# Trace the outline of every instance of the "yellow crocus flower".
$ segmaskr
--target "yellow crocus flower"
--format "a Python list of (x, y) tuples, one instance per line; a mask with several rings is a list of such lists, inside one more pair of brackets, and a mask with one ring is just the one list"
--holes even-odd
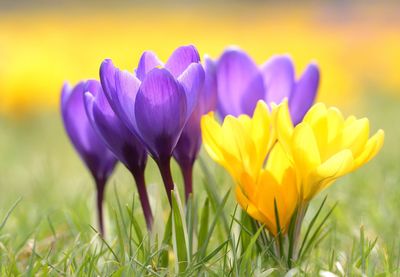
[(260, 174), (258, 178), (255, 182), (245, 177), (239, 181), (235, 191), (237, 200), (243, 209), (251, 216), (265, 225), (272, 235), (276, 236), (278, 232), (277, 219), (275, 215), (275, 201), (277, 208), (282, 235), (287, 232), (292, 216), (296, 208), (298, 201), (297, 180), (295, 170), (281, 144), (277, 142), (269, 154), (265, 169), (260, 169)]
[[(275, 132), (271, 128), (271, 116), (265, 102), (259, 100), (252, 118), (246, 115), (242, 115), (236, 118), (232, 116), (227, 116), (222, 125), (218, 124), (212, 112), (202, 117), (201, 123), (203, 142), (206, 150), (212, 158), (226, 169), (235, 181), (236, 186), (235, 190), (237, 201), (248, 214), (265, 225), (273, 235), (277, 235), (277, 230), (274, 203), (276, 199), (278, 214), (282, 232), (286, 232), (297, 203), (297, 180), (294, 169), (281, 144), (276, 142)], [(268, 155), (268, 162), (263, 166)]]
[(276, 139), (271, 129), (271, 117), (267, 106), (264, 101), (259, 101), (257, 105), (252, 118), (246, 115), (241, 115), (237, 118), (230, 115), (226, 117), (221, 126), (215, 118), (213, 112), (203, 116), (201, 120), (202, 137), (205, 148), (211, 158), (221, 165), (230, 173), (234, 180), (240, 180), (244, 174), (255, 181), (258, 176), (259, 172), (272, 145)]
[(384, 138), (384, 134), (383, 130), (378, 130), (371, 138), (369, 134), (370, 132), (369, 122), (367, 118), (356, 119), (353, 115), (345, 119), (339, 110), (335, 108), (328, 108), (322, 103), (315, 104), (307, 113), (301, 123), (295, 126), (292, 124), (287, 106), (287, 102), (285, 101), (277, 107), (274, 119), (274, 123), (278, 139), (285, 149), (290, 157), (296, 169), (298, 178), (298, 188), (301, 200), (304, 202), (310, 201), (316, 194), (330, 185), (338, 178), (346, 174), (355, 170), (369, 161), (378, 153), (383, 144)]

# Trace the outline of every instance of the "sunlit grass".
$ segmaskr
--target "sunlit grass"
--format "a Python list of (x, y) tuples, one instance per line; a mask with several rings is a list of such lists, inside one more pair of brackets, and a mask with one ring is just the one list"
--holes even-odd
[[(180, 214), (171, 232), (185, 233), (186, 246), (191, 245), (190, 252), (182, 254), (182, 238), (175, 241), (172, 233), (169, 247), (162, 244), (169, 214), (169, 207), (158, 172), (153, 162), (149, 163), (146, 174), (149, 185), (150, 200), (155, 214), (155, 232), (150, 235), (146, 234), (144, 221), (137, 198), (132, 202), (135, 189), (130, 176), (122, 166), (118, 167), (107, 188), (106, 219), (107, 234), (104, 243), (92, 228), (96, 228), (94, 202), (94, 187), (87, 172), (67, 140), (58, 115), (53, 113), (44, 113), (28, 120), (18, 121), (3, 118), (0, 122), (0, 176), (0, 273), (7, 274), (48, 272), (54, 275), (63, 274), (96, 274), (100, 275), (116, 273), (159, 275), (181, 271), (186, 274), (207, 273), (211, 275), (272, 273), (279, 276), (281, 268), (265, 253), (259, 252), (257, 244), (251, 244), (251, 235), (244, 246), (240, 245), (246, 230), (240, 231), (241, 211), (235, 205), (234, 195), (228, 192), (232, 184), (228, 175), (202, 152), (203, 167), (198, 161), (195, 171), (195, 195), (192, 214), (185, 217), (186, 223), (194, 228), (181, 228), (178, 223), (185, 213)], [(371, 119), (372, 129), (383, 128), (387, 134), (384, 148), (377, 158), (358, 171), (339, 181), (314, 201), (309, 214), (313, 215), (324, 197), (328, 195), (324, 215), (338, 200), (338, 204), (324, 229), (331, 232), (301, 264), (300, 268), (313, 276), (321, 270), (330, 271), (340, 276), (342, 271), (346, 274), (359, 274), (364, 271), (368, 276), (384, 272), (394, 275), (398, 274), (400, 241), (397, 232), (399, 226), (400, 166), (398, 162), (400, 133), (393, 120), (399, 116), (398, 101), (374, 94), (369, 95), (355, 114), (359, 116), (366, 115)], [(182, 191), (182, 182), (178, 168), (174, 163), (173, 172), (178, 188)], [(21, 198), (3, 227), (1, 224), (9, 209)], [(190, 263), (176, 263), (178, 250), (181, 261), (188, 258)], [(206, 251), (201, 249), (202, 242), (209, 240)], [(222, 200), (226, 194), (226, 204), (222, 207)], [(208, 176), (205, 167), (211, 172)]]

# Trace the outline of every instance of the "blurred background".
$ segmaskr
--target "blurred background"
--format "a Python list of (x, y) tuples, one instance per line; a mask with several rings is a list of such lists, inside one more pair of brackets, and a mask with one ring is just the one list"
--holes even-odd
[(179, 45), (192, 43), (196, 45), (201, 53), (217, 58), (227, 45), (237, 45), (247, 51), (260, 63), (275, 53), (289, 53), (295, 61), (299, 75), (310, 60), (316, 60), (321, 67), (322, 77), (319, 99), (334, 105), (346, 105), (359, 100), (360, 94), (372, 88), (377, 93), (397, 92), (400, 88), (399, 70), (400, 62), (400, 5), (395, 2), (371, 1), (320, 1), (299, 3), (295, 1), (210, 1), (201, 2), (189, 1), (127, 1), (123, 2), (107, 1), (20, 1), (2, 0), (0, 6), (0, 112), (5, 116), (22, 116), (27, 113), (48, 110), (57, 110), (60, 88), (65, 79), (74, 83), (83, 78), (97, 78), (99, 65), (104, 58), (112, 58), (119, 67), (132, 70), (136, 65), (141, 52), (148, 49), (155, 50), (164, 60)]
[[(237, 45), (252, 55), (260, 64), (274, 54), (288, 53), (294, 58), (298, 76), (309, 61), (317, 61), (321, 70), (321, 82), (318, 100), (342, 108), (346, 113), (370, 117), (373, 131), (383, 127), (386, 133), (385, 147), (376, 159), (359, 171), (341, 180), (329, 190), (331, 202), (341, 201), (335, 213), (339, 228), (349, 231), (357, 230), (364, 223), (367, 231), (391, 241), (398, 226), (400, 188), (398, 180), (400, 176), (399, 149), (400, 131), (396, 122), (400, 115), (400, 4), (396, 1), (304, 1), (235, 1), (123, 1), (25, 1), (0, 0), (0, 213), (1, 217), (18, 197), (23, 197), (23, 201), (7, 224), (9, 230), (28, 234), (34, 227), (47, 223), (43, 218), (50, 217), (62, 226), (66, 217), (78, 224), (86, 224), (91, 221), (93, 188), (90, 178), (64, 133), (59, 114), (60, 89), (64, 81), (76, 82), (81, 79), (98, 78), (99, 65), (104, 58), (112, 58), (118, 67), (134, 70), (142, 50), (155, 50), (164, 61), (178, 45), (195, 44), (201, 53), (217, 58), (227, 45)], [(132, 193), (132, 182), (121, 165), (110, 183), (117, 184), (121, 190)], [(161, 192), (152, 197), (153, 203), (163, 196), (158, 175), (151, 161), (147, 173), (150, 189)], [(197, 178), (195, 190), (201, 191), (201, 180)], [(174, 167), (178, 182), (180, 175)], [(224, 183), (229, 183), (227, 176)]]

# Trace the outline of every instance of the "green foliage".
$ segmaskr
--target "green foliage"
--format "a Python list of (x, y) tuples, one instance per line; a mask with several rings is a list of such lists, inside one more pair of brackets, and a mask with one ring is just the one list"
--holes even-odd
[[(286, 273), (313, 276), (400, 276), (400, 241), (398, 237), (400, 206), (400, 174), (399, 152), (400, 130), (386, 119), (399, 117), (398, 102), (380, 97), (371, 99), (372, 104), (368, 109), (368, 116), (373, 120), (372, 129), (382, 126), (388, 134), (385, 146), (378, 158), (360, 170), (339, 181), (305, 208), (307, 212), (303, 220), (303, 227), (295, 245), (297, 233), (294, 219), (286, 235), (277, 240), (269, 235), (263, 226), (249, 217), (236, 203), (230, 178), (203, 153), (196, 165), (194, 177), (194, 194), (185, 204), (181, 199), (178, 192), (183, 190), (178, 167), (174, 163), (172, 170), (177, 187), (173, 194), (173, 208), (169, 207), (156, 166), (150, 161), (146, 173), (151, 204), (155, 215), (154, 230), (148, 234), (131, 176), (120, 166), (107, 186), (105, 210), (106, 218), (106, 233), (104, 238), (100, 237), (95, 222), (96, 216), (94, 206), (93, 185), (81, 162), (69, 145), (58, 119), (53, 119), (53, 115), (40, 118), (33, 118), (28, 122), (11, 122), (0, 119), (0, 176), (0, 276), (28, 275), (51, 276), (75, 275), (119, 276), (282, 276)], [(381, 114), (381, 106), (385, 106), (385, 114)]]

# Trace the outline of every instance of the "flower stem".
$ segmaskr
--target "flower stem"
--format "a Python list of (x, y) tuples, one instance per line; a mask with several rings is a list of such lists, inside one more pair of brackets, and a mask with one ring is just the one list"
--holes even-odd
[(193, 162), (191, 163), (180, 164), (180, 167), (182, 174), (184, 182), (185, 190), (185, 197), (186, 203), (188, 200), (191, 193), (192, 195), (193, 189)]
[(172, 157), (169, 157), (165, 159), (160, 159), (156, 161), (160, 171), (161, 176), (163, 180), (164, 185), (168, 198), (170, 204), (172, 207), (172, 203), (171, 192), (174, 188), (174, 185), (172, 177), (170, 164), (171, 158)]
[(96, 201), (97, 209), (98, 221), (98, 225), (100, 233), (100, 235), (104, 237), (105, 233), (104, 224), (103, 205), (104, 195), (104, 191), (106, 182), (105, 181), (101, 179), (98, 179), (95, 181), (96, 185), (96, 191), (97, 197)]
[(133, 177), (135, 180), (139, 196), (146, 223), (147, 228), (150, 232), (151, 231), (153, 223), (153, 217), (150, 205), (146, 188), (146, 186), (144, 174), (144, 170), (137, 170), (134, 172), (132, 172)]

